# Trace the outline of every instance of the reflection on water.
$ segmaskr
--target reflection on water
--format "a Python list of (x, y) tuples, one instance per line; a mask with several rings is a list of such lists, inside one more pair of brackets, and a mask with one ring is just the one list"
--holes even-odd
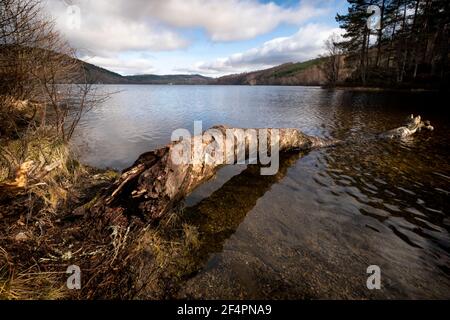
[[(178, 297), (235, 298), (450, 298), (450, 226), (449, 211), (450, 173), (450, 128), (444, 102), (429, 94), (369, 93), (324, 90), (317, 88), (283, 87), (161, 86), (122, 86), (121, 93), (83, 120), (77, 143), (85, 161), (94, 165), (122, 168), (132, 163), (139, 154), (168, 142), (173, 129), (182, 127), (192, 129), (193, 120), (203, 120), (204, 128), (217, 124), (246, 127), (297, 127), (310, 134), (344, 139), (348, 142), (333, 148), (313, 151), (305, 155), (290, 155), (281, 162), (280, 172), (274, 176), (259, 176), (259, 170), (253, 166), (223, 168), (215, 180), (197, 189), (187, 200), (186, 217), (190, 224), (198, 225), (202, 244), (196, 252), (200, 272), (187, 281)], [(437, 130), (420, 134), (406, 141), (384, 141), (373, 139), (374, 134), (399, 126), (410, 112), (431, 120)], [(380, 265), (382, 272), (382, 290), (369, 291), (366, 287), (366, 267), (372, 264)], [(106, 87), (115, 92), (118, 87)]]
[[(194, 205), (186, 208), (183, 213), (185, 218), (184, 221), (190, 225), (196, 226), (199, 232), (201, 245), (195, 254), (198, 254), (198, 259), (203, 261), (212, 253), (221, 251), (224, 243), (236, 230), (245, 218), (247, 214), (256, 204), (259, 198), (263, 197), (273, 184), (276, 183), (285, 177), (288, 168), (296, 162), (302, 153), (289, 153), (281, 155), (279, 171), (274, 175), (261, 175), (259, 166), (255, 165), (249, 165), (244, 170), (227, 181), (217, 190)], [(203, 187), (200, 187), (192, 196), (200, 195), (208, 189), (207, 184)]]

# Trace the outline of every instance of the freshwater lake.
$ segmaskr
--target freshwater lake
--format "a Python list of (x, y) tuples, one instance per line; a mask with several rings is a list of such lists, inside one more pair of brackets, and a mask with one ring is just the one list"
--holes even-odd
[[(446, 101), (431, 93), (366, 92), (322, 89), (317, 87), (254, 86), (217, 86), (109, 85), (100, 89), (115, 93), (109, 100), (85, 115), (78, 128), (75, 144), (83, 162), (96, 167), (122, 169), (132, 164), (140, 154), (169, 143), (173, 129), (184, 128), (193, 131), (193, 121), (202, 120), (204, 129), (219, 124), (242, 128), (287, 127), (299, 128), (307, 134), (341, 139), (347, 142), (336, 147), (286, 155), (280, 161), (280, 170), (275, 176), (261, 176), (254, 166), (231, 166), (221, 169), (215, 179), (198, 188), (186, 201), (186, 214), (191, 216), (202, 237), (201, 257), (197, 272), (185, 280), (185, 285), (173, 296), (180, 298), (295, 298), (450, 298), (450, 119)], [(433, 132), (422, 132), (405, 141), (385, 141), (373, 138), (378, 133), (400, 126), (410, 113), (419, 114), (436, 128)], [(372, 264), (381, 268), (381, 290), (367, 290), (367, 268)]]

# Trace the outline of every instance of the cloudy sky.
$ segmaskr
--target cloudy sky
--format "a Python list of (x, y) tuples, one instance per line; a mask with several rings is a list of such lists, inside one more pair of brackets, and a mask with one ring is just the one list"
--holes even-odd
[(226, 74), (255, 70), (288, 62), (303, 61), (315, 57), (322, 52), (324, 40), (331, 34), (340, 32), (334, 18), (337, 12), (346, 12), (346, 0), (286, 0), (282, 1), (246, 0), (45, 0), (45, 6), (49, 15), (55, 19), (58, 28), (75, 48), (79, 50), (78, 56), (86, 61), (125, 75), (154, 73), (152, 74), (197, 73), (214, 77)]

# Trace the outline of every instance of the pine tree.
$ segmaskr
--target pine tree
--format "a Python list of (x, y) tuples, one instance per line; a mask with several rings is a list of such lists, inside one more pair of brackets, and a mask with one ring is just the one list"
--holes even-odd
[[(450, 0), (348, 0), (349, 5), (347, 14), (337, 15), (336, 20), (345, 31), (344, 39), (339, 44), (344, 51), (346, 61), (355, 71), (352, 80), (364, 84), (389, 83), (401, 85), (402, 83), (411, 84), (426, 84), (438, 81), (443, 84), (448, 83), (449, 75), (449, 39), (450, 17)], [(371, 13), (366, 13), (370, 5), (375, 5), (379, 7), (380, 19), (379, 27), (376, 31), (367, 27), (367, 21)]]
[(370, 31), (367, 26), (367, 19), (369, 15), (367, 11), (368, 6), (372, 4), (372, 1), (360, 0), (348, 0), (349, 3), (348, 14), (344, 15), (337, 14), (336, 20), (340, 25), (340, 27), (345, 29), (344, 40), (340, 44), (342, 48), (348, 55), (348, 60), (356, 62), (359, 73), (359, 78), (364, 85), (366, 81), (367, 69), (368, 51)]

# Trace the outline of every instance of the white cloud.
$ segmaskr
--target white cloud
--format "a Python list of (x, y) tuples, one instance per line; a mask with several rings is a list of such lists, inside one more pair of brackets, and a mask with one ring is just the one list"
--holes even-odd
[(79, 12), (68, 13), (68, 1), (58, 0), (46, 0), (46, 7), (50, 14), (57, 19), (58, 28), (64, 32), (74, 46), (100, 51), (149, 50), (153, 51), (170, 50), (186, 47), (189, 43), (178, 34), (179, 28), (203, 28), (213, 41), (229, 41), (250, 39), (272, 30), (282, 23), (295, 24), (299, 25), (308, 19), (324, 13), (325, 9), (312, 4), (308, 0), (304, 0), (296, 6), (287, 8), (273, 3), (261, 3), (255, 0), (140, 0), (75, 0), (71, 2), (80, 9), (80, 29), (72, 28), (70, 23)]
[[(72, 46), (90, 55), (99, 57), (91, 62), (118, 72), (131, 73), (142, 73), (146, 70), (155, 70), (146, 59), (123, 58), (151, 52), (180, 50), (189, 46), (194, 39), (186, 39), (183, 30), (197, 28), (204, 30), (211, 40), (220, 42), (250, 39), (268, 32), (283, 24), (300, 25), (311, 18), (327, 12), (322, 1), (303, 0), (293, 6), (285, 7), (272, 2), (262, 3), (255, 0), (98, 0), (44, 0), (48, 13), (55, 18), (58, 28), (69, 41)], [(199, 63), (195, 69), (205, 73), (232, 71), (257, 66), (273, 65), (280, 61), (287, 61), (296, 51), (300, 55), (295, 60), (302, 59), (300, 52), (302, 48), (306, 52), (309, 46), (317, 48), (306, 41), (302, 42), (294, 36), (287, 38), (279, 38), (265, 43), (262, 47), (208, 63)], [(73, 13), (68, 12), (69, 2), (79, 8), (79, 28), (75, 28), (77, 12)], [(159, 63), (153, 60), (154, 66)], [(75, 18), (75, 24), (70, 22)], [(310, 37), (314, 42), (316, 37)]]
[(177, 27), (202, 27), (207, 31), (213, 41), (228, 41), (249, 39), (270, 31), (282, 23), (299, 24), (313, 17), (324, 13), (326, 11), (305, 1), (293, 8), (286, 8), (278, 5), (272, 2), (268, 3), (263, 3), (253, 0), (166, 0), (164, 1), (152, 1), (148, 2), (148, 8), (153, 15), (159, 19)]
[(299, 29), (293, 36), (276, 38), (266, 42), (260, 46), (241, 53), (237, 53), (225, 58), (221, 58), (208, 62), (199, 62), (192, 68), (188, 70), (191, 72), (197, 72), (207, 74), (215, 74), (219, 75), (229, 73), (243, 72), (258, 69), (271, 67), (282, 63), (302, 61), (314, 58), (324, 52), (324, 42), (332, 33), (341, 34), (342, 30), (338, 28), (333, 28), (318, 24), (309, 24)]
[(94, 57), (83, 57), (83, 60), (87, 62), (107, 69), (124, 75), (145, 74), (149, 74), (155, 72), (155, 69), (152, 64), (148, 59), (138, 58), (129, 58), (127, 59), (111, 57), (100, 57), (96, 56)]
[(144, 50), (155, 51), (174, 50), (187, 46), (188, 42), (182, 39), (176, 34), (170, 31), (149, 26), (142, 23), (128, 23), (117, 21), (112, 25), (106, 23), (90, 30), (87, 36), (84, 30), (71, 32), (70, 42), (77, 48), (86, 48), (93, 51), (110, 53), (124, 51), (146, 51)]
[(185, 47), (190, 44), (173, 30), (154, 21), (151, 17), (139, 19), (135, 19), (131, 16), (124, 14), (122, 8), (127, 2), (120, 0), (113, 1), (101, 0), (83, 0), (73, 1), (76, 10), (72, 11), (72, 7), (62, 0), (46, 0), (46, 9), (55, 20), (58, 28), (75, 48), (89, 51), (99, 55), (110, 55), (116, 52), (135, 51), (155, 51), (174, 50)]

